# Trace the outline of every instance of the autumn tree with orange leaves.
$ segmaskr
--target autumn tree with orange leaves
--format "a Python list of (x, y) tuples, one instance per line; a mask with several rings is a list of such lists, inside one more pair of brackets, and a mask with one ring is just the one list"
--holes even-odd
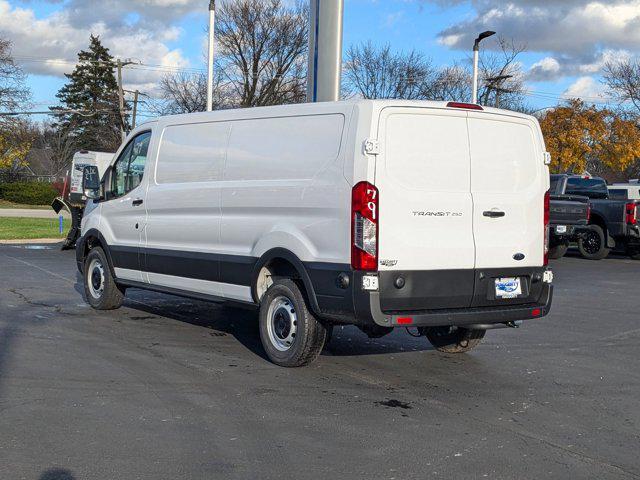
[(636, 119), (625, 118), (609, 109), (599, 109), (592, 105), (586, 105), (580, 100), (574, 99), (547, 112), (540, 121), (547, 148), (552, 157), (551, 170), (556, 173), (581, 173), (588, 169), (591, 173), (602, 174), (606, 172), (620, 172), (625, 170), (640, 157), (640, 128)]

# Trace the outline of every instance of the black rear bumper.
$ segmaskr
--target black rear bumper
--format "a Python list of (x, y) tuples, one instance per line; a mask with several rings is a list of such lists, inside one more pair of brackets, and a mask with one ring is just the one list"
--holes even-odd
[(444, 309), (402, 312), (383, 312), (380, 308), (380, 300), (378, 291), (370, 293), (369, 305), (372, 318), (376, 324), (384, 327), (411, 326), (443, 326), (452, 325), (459, 326), (479, 324), (497, 324), (544, 317), (548, 314), (551, 308), (553, 289), (552, 285), (545, 284), (542, 294), (538, 302), (529, 304), (490, 306), (452, 309)]

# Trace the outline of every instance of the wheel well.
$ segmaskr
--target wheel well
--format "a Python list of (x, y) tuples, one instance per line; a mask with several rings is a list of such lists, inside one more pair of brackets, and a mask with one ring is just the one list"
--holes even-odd
[(101, 242), (99, 238), (95, 236), (89, 236), (83, 244), (83, 259), (85, 259), (89, 253), (90, 250), (98, 246), (104, 249), (104, 247)]
[(289, 261), (283, 258), (276, 257), (267, 261), (259, 270), (255, 283), (255, 290), (256, 300), (259, 302), (267, 290), (273, 283), (273, 277), (283, 277), (291, 279), (298, 282), (302, 290), (305, 290), (304, 284), (301, 280), (300, 274), (294, 265)]
[(600, 226), (605, 234), (606, 236), (607, 228), (606, 223), (602, 217), (600, 215), (596, 214), (592, 214), (590, 220), (590, 224), (594, 224)]

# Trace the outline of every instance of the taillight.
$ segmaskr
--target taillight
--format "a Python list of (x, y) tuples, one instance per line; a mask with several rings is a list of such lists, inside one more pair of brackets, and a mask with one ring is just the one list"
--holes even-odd
[(544, 198), (544, 247), (544, 266), (548, 265), (548, 261), (550, 233), (550, 229), (549, 225), (550, 219), (550, 191), (546, 191)]
[(587, 223), (589, 223), (591, 215), (591, 205), (590, 203), (591, 202), (587, 203)]
[(356, 270), (366, 270), (368, 271), (377, 270), (378, 266), (378, 226), (379, 222), (378, 215), (378, 191), (376, 187), (367, 182), (360, 182), (353, 187), (352, 194), (352, 251), (351, 260), (352, 268)]
[(636, 225), (637, 223), (637, 217), (636, 213), (637, 205), (634, 203), (627, 203), (625, 206), (626, 222), (627, 224), (632, 225)]

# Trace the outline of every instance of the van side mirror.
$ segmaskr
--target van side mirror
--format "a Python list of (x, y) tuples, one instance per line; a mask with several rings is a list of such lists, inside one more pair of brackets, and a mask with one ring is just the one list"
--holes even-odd
[(84, 167), (83, 172), (82, 188), (85, 196), (91, 199), (98, 199), (100, 196), (100, 179), (99, 172), (97, 166), (90, 165)]

